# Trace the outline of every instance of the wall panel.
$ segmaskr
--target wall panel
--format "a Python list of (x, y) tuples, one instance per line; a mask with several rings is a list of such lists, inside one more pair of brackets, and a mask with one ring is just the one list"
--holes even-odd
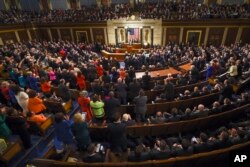
[(241, 34), (241, 39), (243, 43), (250, 43), (250, 27), (248, 28), (243, 28), (242, 35)]
[(58, 34), (57, 29), (53, 29), (52, 27), (51, 31), (52, 39), (56, 41), (58, 41), (59, 37)]
[(21, 30), (19, 31), (18, 32), (18, 36), (19, 34), (20, 41), (29, 41), (29, 37), (27, 31), (25, 30)]
[(187, 37), (188, 33), (188, 31), (201, 31), (200, 43), (201, 44), (199, 45), (204, 44), (205, 35), (206, 31), (206, 28), (192, 27), (185, 28), (185, 26), (183, 30), (183, 35), (182, 42), (186, 42)]
[(104, 28), (94, 28), (92, 29), (94, 41), (97, 42), (105, 43), (105, 41)]
[(65, 29), (60, 29), (61, 37), (62, 40), (72, 41), (70, 30), (69, 28), (63, 28)]
[(237, 34), (238, 32), (238, 28), (236, 27), (234, 28), (228, 28), (228, 31), (227, 36), (225, 41), (225, 45), (230, 45), (234, 43), (235, 43)]
[(90, 29), (88, 28), (74, 28), (73, 30), (73, 34), (76, 41), (79, 40), (80, 40), (78, 36), (77, 38), (77, 33), (80, 32), (86, 33), (87, 34), (87, 38), (86, 41), (91, 42), (92, 42), (91, 39)]
[(210, 44), (217, 46), (221, 45), (224, 31), (224, 28), (210, 28), (209, 34), (208, 38), (207, 45), (212, 45)]
[(12, 32), (0, 32), (0, 37), (5, 45), (7, 43), (9, 42), (13, 42), (16, 43), (17, 41), (16, 36), (14, 31), (10, 31)]
[(181, 28), (167, 28), (166, 31), (166, 44), (170, 42), (174, 42), (179, 43), (180, 29)]

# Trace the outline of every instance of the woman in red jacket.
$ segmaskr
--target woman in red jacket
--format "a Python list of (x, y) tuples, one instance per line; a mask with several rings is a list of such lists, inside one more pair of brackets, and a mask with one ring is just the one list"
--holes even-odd
[(83, 113), (84, 111), (86, 114), (86, 120), (87, 122), (91, 120), (92, 118), (92, 113), (90, 109), (90, 98), (88, 97), (88, 93), (87, 91), (83, 91), (79, 93), (81, 94), (80, 95), (78, 99), (78, 103), (81, 107)]
[(85, 90), (86, 88), (85, 76), (79, 71), (78, 73), (77, 71), (76, 82), (77, 80), (77, 85), (80, 90)]

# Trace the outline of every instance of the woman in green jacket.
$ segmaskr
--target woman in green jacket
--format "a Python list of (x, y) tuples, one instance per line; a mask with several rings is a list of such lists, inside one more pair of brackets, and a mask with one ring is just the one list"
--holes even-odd
[(102, 102), (101, 97), (97, 95), (94, 95), (94, 96), (91, 102), (90, 101), (90, 105), (92, 110), (92, 114), (94, 118), (94, 122), (97, 123), (102, 123), (102, 122), (104, 119), (105, 114), (104, 109), (104, 102)]

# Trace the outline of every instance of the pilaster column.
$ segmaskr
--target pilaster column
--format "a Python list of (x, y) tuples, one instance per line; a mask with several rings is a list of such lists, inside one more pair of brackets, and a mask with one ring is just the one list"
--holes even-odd
[(181, 26), (180, 30), (179, 43), (182, 43), (183, 39), (183, 34), (184, 28), (182, 27)]
[(90, 28), (91, 41), (92, 43), (94, 41), (93, 32), (92, 28)]
[(72, 41), (76, 42), (75, 41), (73, 33), (73, 29), (71, 27), (70, 32)]
[(47, 29), (48, 35), (51, 42), (53, 40), (52, 36), (51, 31), (50, 29)]
[(204, 45), (206, 46), (207, 45), (208, 37), (210, 29), (210, 27), (207, 27), (205, 33)]
[(235, 40), (236, 43), (240, 41), (242, 35), (243, 29), (242, 27), (239, 27), (238, 32), (236, 38), (236, 42)]
[(32, 39), (31, 35), (29, 30), (27, 28), (27, 32), (29, 40), (31, 41)]
[(18, 33), (19, 32), (15, 31), (15, 35), (18, 42), (20, 42), (20, 38)]
[(58, 37), (59, 39), (57, 40), (61, 40), (62, 39), (61, 36), (60, 29), (57, 28)]
[(222, 43), (220, 44), (224, 45), (225, 43), (228, 32), (228, 27), (226, 27), (223, 34)]

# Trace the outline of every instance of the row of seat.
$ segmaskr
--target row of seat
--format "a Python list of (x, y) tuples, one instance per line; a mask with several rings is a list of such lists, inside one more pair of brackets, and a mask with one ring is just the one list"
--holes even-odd
[[(250, 104), (249, 104), (242, 106), (229, 111), (227, 111), (220, 113), (201, 118), (191, 119), (193, 120), (187, 120), (175, 122), (166, 123), (158, 124), (140, 124), (132, 126), (127, 127), (127, 132), (129, 135), (137, 137), (142, 136), (158, 136), (162, 135), (175, 134), (181, 132), (188, 132), (202, 129), (218, 125), (222, 125), (227, 122), (235, 118), (244, 114), (246, 110), (250, 109)], [(104, 136), (107, 134), (107, 127), (105, 126), (91, 126), (90, 128), (90, 132), (96, 134)]]

